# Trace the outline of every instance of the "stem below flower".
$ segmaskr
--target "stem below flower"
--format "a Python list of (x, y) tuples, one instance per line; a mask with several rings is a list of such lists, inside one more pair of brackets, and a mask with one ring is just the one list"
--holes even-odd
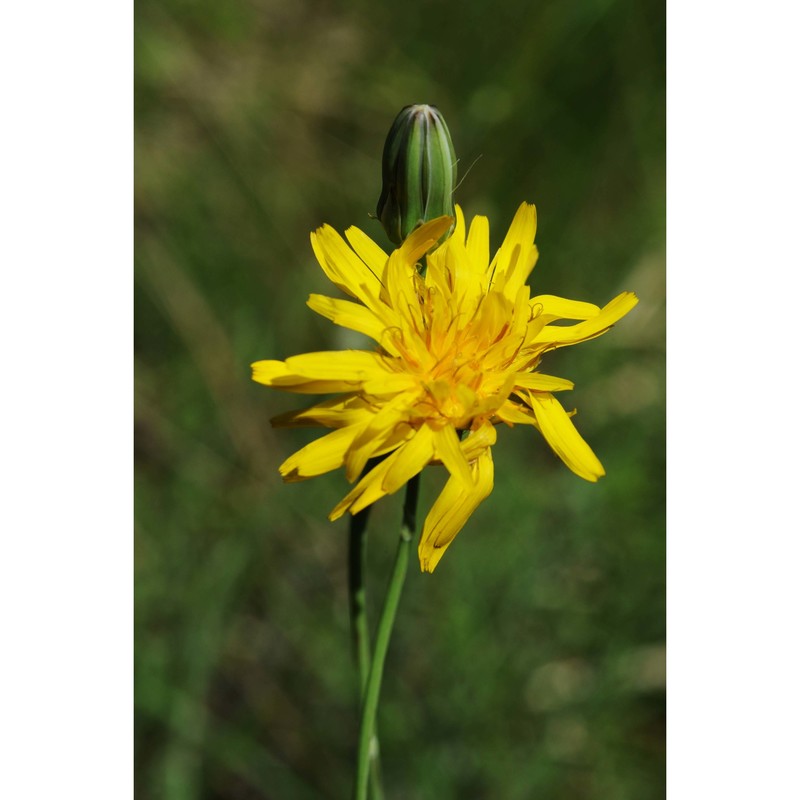
[(366, 608), (366, 590), (364, 578), (367, 545), (366, 530), (370, 506), (350, 518), (349, 545), (349, 582), (351, 633), (353, 641), (354, 654), (358, 665), (360, 695), (363, 695), (367, 681), (370, 661), (370, 647)]
[(362, 702), (362, 711), (359, 736), (355, 789), (354, 800), (367, 800), (370, 766), (370, 754), (385, 660), (408, 564), (412, 541), (416, 525), (416, 512), (419, 483), (419, 474), (407, 483), (403, 513), (403, 520), (394, 564), (377, 629), (375, 645), (370, 669)]
[[(366, 532), (370, 506), (350, 517), (349, 546), (349, 585), (351, 629), (354, 653), (358, 665), (359, 683), (359, 699), (362, 704), (369, 673), (371, 656), (366, 604), (366, 589), (365, 578), (367, 543)], [(379, 743), (376, 729), (374, 729), (370, 746), (370, 783), (372, 800), (383, 800), (384, 796), (380, 776)]]

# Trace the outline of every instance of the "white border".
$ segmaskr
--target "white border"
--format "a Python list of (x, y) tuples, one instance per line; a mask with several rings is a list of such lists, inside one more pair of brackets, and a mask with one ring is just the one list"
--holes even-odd
[(132, 8), (128, 4), (95, 2), (4, 4), (0, 26), (0, 96), (3, 108), (0, 126), (0, 345), (2, 349), (2, 547), (0, 551), (0, 606), (2, 638), (0, 708), (3, 748), (0, 796), (10, 798), (122, 798), (132, 795), (132, 196), (132, 64)]
[(800, 773), (797, 768), (800, 659), (798, 655), (798, 444), (794, 382), (797, 359), (797, 306), (800, 139), (797, 104), (798, 86), (797, 6), (773, 1), (758, 3), (671, 2), (668, 9), (668, 729), (669, 796), (677, 800), (718, 798), (784, 798), (800, 796)]

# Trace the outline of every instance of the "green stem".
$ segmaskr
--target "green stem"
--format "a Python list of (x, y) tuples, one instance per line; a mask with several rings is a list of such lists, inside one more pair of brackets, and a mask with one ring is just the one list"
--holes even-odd
[(366, 608), (366, 590), (364, 578), (367, 544), (366, 530), (370, 507), (350, 517), (349, 545), (349, 586), (351, 631), (354, 653), (358, 665), (360, 694), (363, 695), (367, 682), (370, 660), (370, 647)]
[(390, 639), (409, 560), (412, 541), (415, 530), (419, 480), (418, 474), (407, 483), (403, 513), (403, 519), (396, 556), (377, 630), (374, 651), (362, 703), (362, 713), (360, 726), (354, 798), (358, 800), (367, 800), (370, 769), (370, 756), (384, 665)]
[[(370, 507), (350, 517), (349, 556), (349, 584), (351, 629), (354, 653), (358, 665), (359, 681), (359, 697), (362, 704), (368, 678), (371, 658), (366, 603), (366, 590), (365, 577), (367, 542), (366, 530)], [(370, 781), (372, 800), (383, 800), (384, 796), (380, 776), (379, 745), (377, 730), (374, 730), (370, 747)]]

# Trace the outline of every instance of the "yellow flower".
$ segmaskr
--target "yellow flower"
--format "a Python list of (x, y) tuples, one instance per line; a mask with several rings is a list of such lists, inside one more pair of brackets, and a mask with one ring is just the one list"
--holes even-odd
[[(330, 281), (358, 302), (312, 294), (307, 303), (313, 310), (337, 324), (368, 335), (378, 344), (375, 350), (308, 353), (283, 360), (253, 363), (253, 380), (289, 392), (341, 395), (272, 421), (281, 426), (321, 426), (334, 429), (289, 457), (279, 469), (285, 481), (303, 480), (345, 466), (347, 479), (356, 486), (331, 512), (330, 519), (357, 512), (398, 489), (430, 463), (443, 463), (451, 476), (427, 516), (418, 547), (421, 569), (432, 572), (461, 527), (493, 488), (492, 448), (498, 423), (532, 425), (571, 470), (590, 482), (604, 475), (603, 467), (552, 393), (573, 388), (573, 382), (536, 371), (545, 351), (588, 340), (605, 332), (638, 303), (634, 293), (623, 292), (604, 307), (549, 295), (531, 296), (526, 281), (537, 261), (535, 206), (522, 203), (498, 252), (490, 259), (488, 218), (476, 215), (467, 231), (461, 209), (456, 205), (456, 226), (452, 236), (436, 249), (437, 241), (452, 227), (451, 217), (441, 217), (418, 227), (390, 257), (357, 227), (346, 230), (347, 243), (327, 224), (310, 235), (314, 253)], [(370, 457), (385, 457), (362, 476)], [(426, 255), (427, 267), (423, 274), (417, 263)], [(571, 325), (552, 324), (558, 320), (578, 321)]]

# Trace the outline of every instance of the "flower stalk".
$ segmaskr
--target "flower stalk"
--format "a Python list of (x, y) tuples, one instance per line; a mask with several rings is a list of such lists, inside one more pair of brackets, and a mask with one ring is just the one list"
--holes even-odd
[(359, 673), (359, 692), (363, 695), (369, 671), (370, 659), (370, 647), (366, 605), (366, 595), (365, 576), (367, 542), (366, 531), (370, 508), (366, 509), (350, 517), (349, 542), (349, 598), (351, 629), (354, 653)]
[(384, 665), (399, 602), (408, 566), (413, 537), (416, 529), (416, 513), (420, 475), (416, 475), (407, 482), (400, 536), (394, 563), (376, 634), (375, 644), (368, 677), (362, 701), (362, 710), (359, 736), (354, 800), (367, 800), (368, 796), (371, 752)]
[[(354, 654), (358, 667), (360, 703), (363, 703), (370, 668), (371, 654), (369, 631), (367, 615), (366, 580), (367, 526), (370, 508), (351, 516), (349, 532), (349, 589), (351, 630)], [(370, 783), (372, 800), (383, 800), (384, 796), (380, 774), (379, 749), (379, 742), (376, 728), (374, 728), (370, 745)]]

